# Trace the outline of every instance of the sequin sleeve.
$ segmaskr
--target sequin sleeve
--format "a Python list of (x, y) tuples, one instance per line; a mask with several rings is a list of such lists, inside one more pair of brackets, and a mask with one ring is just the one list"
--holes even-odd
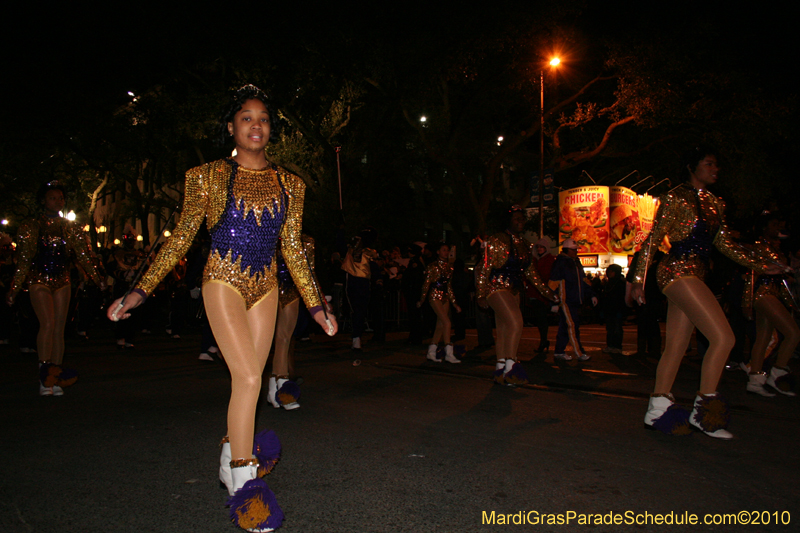
[(528, 280), (539, 292), (542, 296), (552, 301), (556, 301), (556, 293), (551, 289), (547, 283), (543, 282), (539, 274), (535, 264), (532, 260), (531, 262), (525, 271), (525, 275)]
[(746, 249), (733, 241), (728, 231), (720, 213), (720, 227), (714, 239), (713, 244), (719, 251), (732, 260), (741, 265), (756, 271), (757, 274), (764, 272), (767, 268), (764, 260), (758, 254), (752, 254)]
[(67, 242), (74, 254), (76, 262), (98, 288), (102, 283), (102, 279), (94, 260), (95, 258), (85, 234), (80, 230), (77, 227), (74, 223), (67, 221), (65, 227), (65, 233)]
[(453, 266), (451, 264), (451, 269), (450, 276), (447, 283), (447, 296), (452, 306), (458, 305), (457, 304), (455, 295), (453, 291), (452, 284), (455, 271)]
[(287, 266), (291, 274), (295, 284), (307, 308), (310, 309), (323, 305), (314, 284), (310, 269), (305, 257), (301, 234), (305, 186), (300, 178), (293, 175), (288, 174), (283, 177), (288, 197), (287, 217), (281, 231), (281, 250)]
[(487, 238), (486, 244), (484, 260), (476, 280), (477, 290), (477, 294), (479, 298), (486, 298), (490, 295), (491, 287), (489, 279), (492, 269), (501, 267), (505, 263), (508, 258), (509, 253), (508, 249), (510, 244), (504, 241), (497, 235)]
[(187, 253), (197, 232), (201, 225), (208, 209), (208, 195), (203, 186), (203, 180), (208, 178), (208, 173), (212, 167), (210, 163), (190, 170), (186, 174), (183, 205), (181, 215), (177, 225), (149, 268), (136, 287), (150, 295), (161, 281)]
[(16, 254), (17, 268), (9, 291), (9, 295), (14, 296), (21, 290), (30, 271), (34, 257), (37, 251), (38, 225), (35, 221), (27, 220), (21, 224), (18, 232)]
[(419, 301), (423, 301), (427, 298), (429, 290), (431, 285), (435, 279), (438, 279), (438, 268), (436, 267), (437, 263), (435, 262), (430, 264), (426, 267), (425, 272), (421, 293)]
[(671, 227), (680, 216), (678, 205), (679, 202), (674, 194), (669, 193), (659, 197), (659, 206), (657, 210), (654, 224), (651, 232), (649, 236), (642, 245), (640, 254), (637, 262), (635, 266), (634, 279), (634, 283), (643, 283), (645, 278), (646, 271), (665, 236), (669, 235)]

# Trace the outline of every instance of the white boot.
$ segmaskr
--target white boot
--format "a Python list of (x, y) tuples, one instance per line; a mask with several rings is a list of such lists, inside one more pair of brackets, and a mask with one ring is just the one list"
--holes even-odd
[(449, 344), (445, 346), (445, 358), (444, 360), (450, 363), (454, 363), (455, 364), (462, 362), (454, 356), (453, 349), (453, 344)]
[[(246, 531), (253, 533), (265, 533), (274, 531), (274, 528), (260, 526), (274, 513), (280, 513), (278, 524), (283, 520), (283, 514), (275, 501), (273, 493), (268, 488), (264, 482), (260, 479), (248, 487), (248, 493), (244, 495), (235, 493), (250, 481), (257, 479), (258, 463), (256, 458), (249, 459), (238, 459), (230, 462), (234, 494), (227, 504), (231, 507), (231, 519), (235, 516), (234, 523)], [(253, 513), (253, 506), (262, 507)], [(268, 502), (268, 509), (262, 509)], [(251, 513), (257, 516), (246, 516)]]
[(777, 385), (776, 380), (783, 376), (787, 375), (789, 371), (785, 369), (774, 366), (770, 369), (770, 373), (766, 380), (766, 383), (782, 394), (789, 396), (796, 396), (796, 394), (790, 390), (783, 390)]
[(229, 462), (232, 481), (229, 491), (232, 495), (243, 486), (246, 482), (257, 478), (258, 461), (254, 458), (246, 459), (245, 458), (234, 460)]
[(233, 482), (230, 464), (231, 460), (231, 453), (229, 440), (227, 436), (222, 439), (221, 446), (221, 450), (220, 461), (219, 476), (220, 482), (224, 484), (231, 496), (233, 495)]
[(660, 396), (651, 396), (649, 401), (648, 408), (644, 418), (644, 424), (647, 429), (653, 429), (653, 422), (664, 414), (674, 403), (674, 398), (670, 392), (669, 394)]
[(438, 345), (436, 344), (430, 344), (428, 348), (427, 355), (427, 359), (430, 360), (434, 362), (441, 362), (440, 360), (436, 358), (437, 348), (438, 350)]
[(749, 373), (749, 381), (746, 387), (746, 391), (766, 397), (772, 397), (777, 396), (763, 387), (767, 381), (767, 376), (765, 372)]
[(281, 408), (276, 399), (276, 395), (278, 386), (277, 385), (276, 378), (274, 375), (269, 378), (268, 385), (268, 402), (275, 408)]

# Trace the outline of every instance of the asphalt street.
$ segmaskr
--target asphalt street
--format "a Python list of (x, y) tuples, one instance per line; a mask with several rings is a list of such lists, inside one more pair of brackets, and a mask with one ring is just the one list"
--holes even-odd
[[(273, 409), (262, 396), (256, 429), (273, 428), (283, 443), (282, 459), (266, 480), (286, 514), (283, 532), (703, 531), (797, 531), (800, 520), (797, 449), (800, 399), (781, 396), (770, 399), (746, 394), (744, 372), (726, 372), (719, 388), (732, 403), (734, 441), (724, 442), (699, 434), (673, 438), (642, 427), (657, 360), (634, 356), (635, 333), (626, 327), (626, 352), (617, 356), (600, 353), (605, 333), (599, 325), (582, 328), (592, 361), (554, 364), (552, 350), (544, 357), (533, 357), (539, 333), (526, 327), (520, 355), (533, 382), (525, 387), (509, 388), (492, 384), (494, 348), (477, 349), (475, 331), (468, 331), (462, 365), (425, 361), (425, 346), (408, 346), (403, 333), (389, 334), (386, 344), (376, 346), (366, 337), (362, 353), (351, 352), (347, 335), (297, 343), (295, 368), (303, 380), (300, 410)], [(223, 436), (230, 383), (225, 364), (198, 362), (199, 334), (176, 340), (165, 336), (142, 336), (133, 350), (117, 351), (110, 330), (98, 330), (90, 340), (69, 339), (65, 364), (80, 371), (80, 380), (59, 398), (38, 396), (36, 356), (17, 352), (15, 345), (0, 346), (2, 417), (0, 467), (0, 531), (10, 533), (49, 532), (235, 532), (224, 506), (228, 494), (218, 484), (219, 439)], [(688, 353), (673, 392), (688, 407), (698, 386), (700, 359)], [(655, 525), (656, 516), (673, 522), (690, 520), (695, 514), (699, 525)]]

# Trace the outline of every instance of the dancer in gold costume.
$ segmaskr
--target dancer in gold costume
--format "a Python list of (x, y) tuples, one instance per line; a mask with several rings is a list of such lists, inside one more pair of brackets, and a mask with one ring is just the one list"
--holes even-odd
[(438, 259), (427, 266), (425, 273), (420, 300), (417, 304), (418, 309), (427, 298), (437, 317), (437, 321), (433, 337), (428, 349), (427, 359), (436, 362), (440, 361), (436, 356), (439, 341), (443, 339), (445, 344), (445, 361), (456, 364), (461, 362), (454, 354), (451, 339), (451, 324), (449, 313), (451, 302), (456, 312), (460, 313), (461, 309), (457, 304), (452, 288), (453, 265), (449, 261), (450, 247), (444, 243), (439, 243), (434, 250)]
[[(668, 299), (665, 348), (658, 365), (655, 386), (644, 421), (645, 427), (675, 434), (688, 431), (690, 424), (711, 437), (730, 440), (733, 436), (727, 429), (729, 414), (727, 403), (716, 390), (726, 361), (734, 343), (734, 335), (719, 304), (705, 282), (712, 245), (733, 260), (758, 272), (777, 273), (780, 269), (767, 266), (764, 261), (750, 258), (747, 252), (731, 240), (723, 218), (724, 203), (706, 189), (717, 181), (718, 166), (715, 151), (701, 146), (685, 157), (682, 168), (687, 175), (687, 181), (661, 197), (653, 229), (643, 248), (635, 269), (635, 282), (632, 289), (632, 298), (644, 303), (643, 284), (649, 261), (666, 237), (671, 247), (667, 256), (659, 263), (656, 273), (659, 287)], [(700, 386), (688, 423), (677, 408), (669, 409), (675, 404), (671, 389), (695, 326), (709, 339), (709, 346), (703, 361)]]
[[(109, 319), (126, 318), (128, 309), (138, 306), (187, 251), (202, 221), (206, 219), (212, 239), (210, 255), (204, 272), (202, 289), (208, 319), (232, 378), (232, 389), (228, 412), (228, 437), (223, 442), (219, 477), (228, 487), (231, 520), (248, 531), (270, 531), (280, 526), (283, 516), (272, 493), (259, 477), (272, 469), (280, 449), (274, 434), (254, 436), (255, 413), (262, 384), (262, 375), (273, 339), (278, 301), (276, 250), (279, 246), (298, 291), (313, 317), (330, 336), (336, 333), (337, 325), (333, 317), (326, 317), (303, 252), (301, 233), (305, 185), (300, 178), (268, 162), (264, 150), (269, 141), (277, 139), (277, 117), (266, 95), (250, 84), (239, 90), (221, 121), (222, 128), (234, 139), (236, 156), (200, 166), (187, 171), (182, 215), (177, 226), (146, 274), (121, 307), (118, 299), (109, 309)], [(287, 361), (276, 360), (272, 372), (281, 375), (288, 374)]]
[[(780, 393), (790, 396), (795, 396), (794, 392), (779, 382), (790, 373), (788, 363), (800, 340), (800, 329), (790, 313), (798, 309), (782, 275), (758, 275), (753, 271), (746, 279), (742, 308), (755, 310), (756, 330), (756, 337), (751, 353), (749, 380), (746, 391), (769, 397), (776, 396), (763, 386), (768, 384)], [(762, 229), (760, 238), (756, 241), (752, 249), (757, 256), (776, 263), (787, 264), (786, 258), (780, 250), (779, 238), (782, 222), (776, 215), (767, 215), (761, 222)], [(777, 354), (777, 358), (769, 373), (763, 372), (763, 365), (768, 344), (775, 330), (779, 331), (784, 337)]]
[(478, 304), (483, 307), (491, 306), (495, 313), (497, 328), (496, 350), (497, 360), (494, 378), (497, 383), (512, 385), (528, 383), (527, 373), (517, 359), (517, 352), (521, 338), (523, 326), (523, 319), (520, 308), (519, 293), (524, 290), (523, 277), (527, 279), (543, 296), (555, 302), (559, 299), (548, 285), (541, 280), (535, 267), (530, 243), (521, 235), (526, 219), (525, 214), (520, 206), (511, 206), (509, 226), (506, 231), (492, 236), (486, 242), (485, 260), (477, 277), (477, 288)]
[(55, 180), (40, 187), (38, 198), (45, 212), (37, 218), (23, 222), (19, 229), (17, 256), (18, 268), (7, 296), (7, 304), (12, 305), (18, 292), (24, 288), (28, 288), (32, 305), (40, 324), (37, 340), (40, 372), (40, 396), (59, 396), (63, 394), (63, 386), (73, 384), (77, 378), (75, 372), (61, 369), (64, 353), (64, 334), (71, 292), (69, 258), (71, 252), (81, 267), (96, 285), (105, 287), (94, 261), (94, 256), (82, 232), (71, 222), (59, 214), (65, 206), (65, 189)]

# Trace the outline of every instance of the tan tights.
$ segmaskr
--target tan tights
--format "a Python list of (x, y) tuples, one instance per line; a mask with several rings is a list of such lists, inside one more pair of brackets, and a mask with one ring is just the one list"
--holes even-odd
[(500, 290), (489, 296), (487, 301), (494, 311), (497, 329), (496, 354), (498, 360), (505, 359), (517, 360), (517, 352), (521, 339), (523, 328), (523, 319), (520, 308), (519, 296), (505, 290)]
[(248, 311), (243, 299), (237, 291), (225, 284), (211, 281), (203, 286), (206, 313), (221, 353), (229, 369), (232, 379), (230, 400), (227, 419), (232, 458), (252, 458), (256, 408), (261, 389), (262, 375), (273, 338), (277, 311), (278, 291), (274, 290)]
[(795, 349), (800, 341), (800, 329), (786, 308), (775, 295), (764, 295), (757, 300), (754, 305), (756, 324), (756, 339), (752, 348), (750, 365), (751, 373), (761, 372), (767, 347), (775, 329), (785, 336), (779, 348), (775, 365), (779, 367), (786, 367)]
[(59, 365), (63, 363), (64, 349), (64, 331), (67, 319), (71, 288), (69, 284), (54, 291), (44, 285), (37, 284), (30, 287), (30, 300), (40, 324), (37, 340), (37, 348), (40, 361), (44, 361)]
[(272, 365), (272, 373), (278, 376), (285, 376), (291, 373), (291, 364), (290, 351), (299, 312), (299, 298), (284, 307), (278, 307), (277, 322), (275, 333), (275, 347)]
[(666, 345), (657, 369), (654, 394), (665, 394), (670, 392), (695, 326), (709, 340), (709, 347), (703, 360), (699, 393), (704, 394), (711, 394), (715, 392), (725, 364), (735, 341), (731, 328), (719, 304), (706, 284), (697, 277), (684, 277), (673, 282), (663, 291), (668, 299), (668, 307), (666, 327)]
[(431, 344), (438, 344), (440, 340), (444, 339), (444, 344), (451, 344), (451, 322), (449, 316), (450, 303), (447, 301), (436, 300), (430, 299), (429, 302), (437, 317), (437, 322)]

